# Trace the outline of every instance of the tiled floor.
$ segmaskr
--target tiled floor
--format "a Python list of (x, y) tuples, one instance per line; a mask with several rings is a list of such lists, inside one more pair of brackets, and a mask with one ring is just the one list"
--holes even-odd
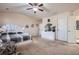
[(59, 41), (50, 41), (36, 37), (34, 37), (32, 42), (28, 44), (25, 42), (24, 44), (20, 44), (17, 49), (18, 51), (22, 52), (23, 55), (67, 55), (76, 54), (74, 55), (79, 54), (79, 45), (77, 44), (70, 44), (65, 42)]

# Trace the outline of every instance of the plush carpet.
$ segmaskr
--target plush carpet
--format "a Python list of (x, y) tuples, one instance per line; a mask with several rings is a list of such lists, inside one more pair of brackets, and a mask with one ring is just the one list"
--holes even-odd
[(79, 53), (79, 44), (70, 44), (66, 42), (60, 41), (55, 40), (57, 41), (51, 41), (44, 39), (42, 39), (38, 37), (34, 37), (32, 42), (31, 42), (27, 44), (27, 42), (22, 43), (24, 42), (21, 43), (23, 44), (18, 45), (17, 50), (18, 51), (22, 53), (22, 55), (73, 55), (71, 54), (75, 55), (78, 55)]

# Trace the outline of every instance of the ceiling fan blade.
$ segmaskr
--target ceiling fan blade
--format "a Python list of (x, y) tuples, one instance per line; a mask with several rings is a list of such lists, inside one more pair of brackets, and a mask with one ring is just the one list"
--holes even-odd
[(50, 12), (50, 11), (47, 7), (43, 6), (44, 7), (40, 7), (46, 12)]
[(34, 8), (28, 8), (25, 10), (29, 10)]
[(35, 6), (39, 5), (37, 4), (39, 3), (34, 3)]
[(40, 11), (44, 11), (45, 10), (39, 9)]
[(33, 6), (32, 2), (31, 4), (30, 2), (29, 5)]
[(40, 4), (39, 7), (43, 6), (43, 4)]

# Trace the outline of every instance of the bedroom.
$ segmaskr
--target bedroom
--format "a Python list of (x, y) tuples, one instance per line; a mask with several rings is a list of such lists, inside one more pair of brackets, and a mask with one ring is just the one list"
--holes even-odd
[[(6, 45), (5, 49), (1, 48), (0, 51), (3, 51), (0, 54), (4, 55), (9, 54), (17, 54), (28, 55), (28, 54), (33, 55), (39, 55), (37, 54), (41, 55), (44, 54), (48, 55), (53, 54), (79, 54), (78, 47), (79, 47), (77, 43), (79, 43), (79, 36), (78, 36), (79, 34), (78, 29), (79, 31), (78, 27), (79, 29), (78, 25), (79, 21), (79, 3), (63, 3), (65, 4), (59, 3), (0, 3), (0, 29), (1, 37), (0, 35), (1, 40), (2, 40), (0, 44), (1, 44), (1, 47), (3, 47)], [(11, 50), (15, 48), (10, 49), (9, 45), (13, 44), (19, 46), (16, 49), (17, 53), (13, 53), (13, 50)], [(6, 50), (9, 49), (10, 50), (10, 53), (9, 52), (9, 51)], [(76, 44), (76, 48), (75, 46)], [(3, 46), (2, 45), (3, 43)], [(8, 45), (8, 48), (7, 47)]]

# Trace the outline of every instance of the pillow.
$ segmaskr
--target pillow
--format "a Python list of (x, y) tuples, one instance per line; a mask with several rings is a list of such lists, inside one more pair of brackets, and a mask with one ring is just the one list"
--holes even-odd
[(16, 32), (8, 32), (9, 35), (14, 34), (16, 34)]
[(16, 32), (19, 34), (23, 34), (23, 32)]
[(1, 33), (1, 35), (7, 35), (6, 31), (5, 33)]

